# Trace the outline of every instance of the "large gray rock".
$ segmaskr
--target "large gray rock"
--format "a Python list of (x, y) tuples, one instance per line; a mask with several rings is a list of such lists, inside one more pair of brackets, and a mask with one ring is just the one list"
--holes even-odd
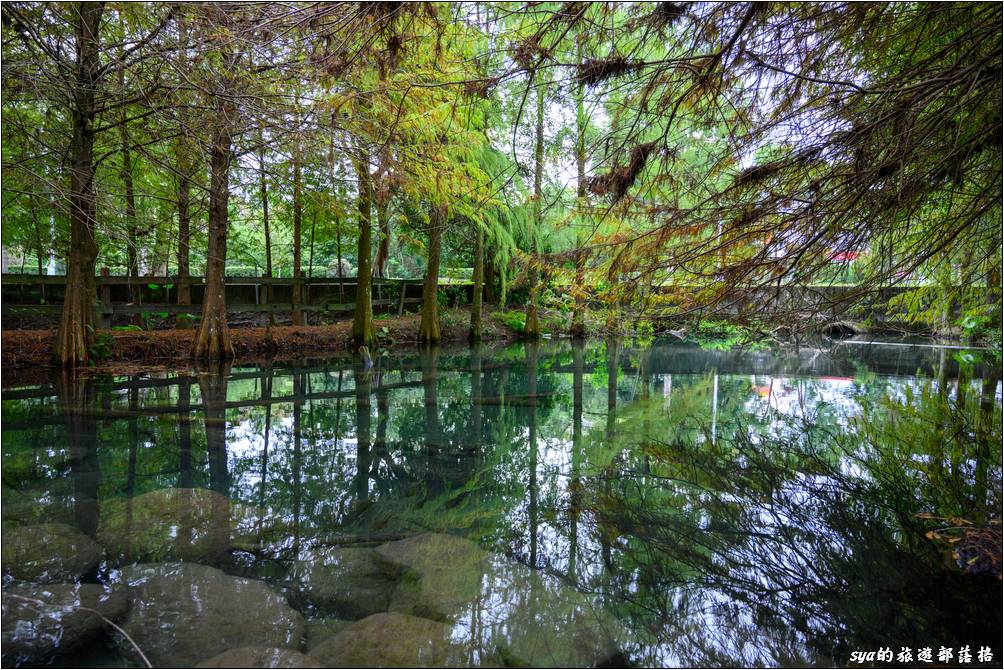
[(365, 548), (326, 548), (310, 551), (294, 564), (290, 574), (299, 592), (322, 616), (332, 614), (354, 620), (387, 610), (396, 583), (386, 572), (373, 549)]
[(52, 583), (73, 581), (95, 568), (103, 557), (104, 551), (101, 546), (75, 528), (65, 524), (46, 523), (4, 529), (2, 536), (2, 573), (15, 579), (43, 583)]
[(196, 665), (197, 668), (316, 668), (323, 667), (318, 661), (297, 651), (275, 647), (251, 646), (229, 650)]
[(2, 666), (9, 667), (47, 662), (55, 655), (74, 651), (95, 638), (106, 633), (109, 627), (105, 620), (116, 621), (126, 612), (128, 605), (125, 589), (107, 587), (97, 584), (61, 584), (43, 585), (16, 583), (2, 588)]
[(273, 534), (277, 521), (256, 508), (232, 501), (227, 496), (205, 489), (168, 488), (150, 492), (131, 498), (110, 500), (103, 503), (98, 538), (111, 555), (123, 562), (170, 561), (178, 560), (205, 563), (216, 563), (232, 549), (254, 549), (262, 543), (261, 538)]
[(326, 667), (346, 668), (375, 667), (451, 667), (480, 665), (465, 646), (456, 644), (450, 639), (451, 626), (439, 622), (397, 613), (382, 613), (370, 616), (352, 625), (312, 650), (311, 655), (316, 658)]
[(299, 649), (303, 637), (304, 625), (302, 616), (288, 606), (284, 598), (272, 590), (263, 582), (228, 575), (215, 568), (190, 563), (137, 564), (122, 570), (122, 578), (128, 586), (131, 608), (122, 626), (145, 652), (154, 665), (190, 666), (228, 649), (257, 645)]
[[(591, 598), (556, 578), (528, 568), (505, 557), (483, 551), (473, 542), (453, 536), (428, 533), (377, 547), (377, 554), (390, 568), (404, 572), (391, 600), (390, 610), (453, 624), (452, 638), (481, 653), (484, 658), (500, 657), (507, 665), (537, 667), (591, 667), (616, 657), (623, 638), (622, 626)], [(478, 621), (478, 638), (471, 638), (471, 621)]]

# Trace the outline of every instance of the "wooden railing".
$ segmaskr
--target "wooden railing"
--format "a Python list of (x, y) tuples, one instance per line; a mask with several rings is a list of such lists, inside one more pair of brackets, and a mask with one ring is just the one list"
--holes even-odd
[[(342, 313), (355, 310), (356, 277), (282, 278), (237, 276), (225, 278), (228, 312), (271, 313), (292, 311)], [(109, 328), (116, 315), (152, 314), (169, 315), (200, 313), (204, 279), (200, 276), (151, 276), (131, 277), (102, 275), (95, 277), (97, 300), (94, 306), (95, 317), (101, 327)], [(2, 315), (37, 314), (56, 315), (61, 309), (66, 277), (52, 275), (2, 274)], [(372, 304), (378, 311), (403, 313), (406, 305), (421, 304), (422, 279), (372, 278)], [(192, 305), (177, 305), (177, 288), (184, 281), (190, 288)], [(464, 287), (464, 301), (469, 300), (470, 283), (453, 279), (441, 279), (440, 288), (455, 286)], [(301, 302), (293, 303), (292, 287), (300, 285)]]

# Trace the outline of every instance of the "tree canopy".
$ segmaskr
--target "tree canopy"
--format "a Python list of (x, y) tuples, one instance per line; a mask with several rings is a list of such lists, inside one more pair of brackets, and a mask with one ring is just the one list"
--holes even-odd
[(210, 358), (229, 356), (223, 286), (226, 275), (358, 276), (354, 337), (361, 345), (374, 341), (369, 277), (425, 277), (422, 338), (438, 340), (437, 292), (441, 275), (471, 276), (490, 302), (527, 306), (526, 335), (538, 334), (537, 307), (572, 311), (573, 332), (584, 332), (583, 312), (603, 313), (608, 328), (658, 316), (727, 311), (737, 320), (764, 320), (793, 309), (777, 297), (785, 287), (852, 283), (862, 301), (897, 283), (913, 288), (895, 299), (911, 318), (999, 322), (1001, 296), (1002, 9), (994, 3), (356, 3), (8, 3), (3, 4), (3, 249), (30, 272), (65, 272), (68, 282), (56, 355), (67, 366), (86, 362), (93, 338), (94, 275), (101, 266), (126, 275), (207, 275), (195, 354)]

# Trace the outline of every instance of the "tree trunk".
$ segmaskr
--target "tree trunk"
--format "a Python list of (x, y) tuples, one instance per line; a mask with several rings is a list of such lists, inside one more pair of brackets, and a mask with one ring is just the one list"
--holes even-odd
[[(273, 276), (272, 259), (268, 203), (268, 192), (265, 168), (265, 153), (263, 141), (260, 136), (262, 147), (259, 155), (260, 175), (260, 191), (263, 213), (263, 225), (266, 263), (265, 276), (270, 280)], [(265, 304), (271, 304), (273, 297), (273, 284), (269, 282), (265, 287)], [(268, 316), (268, 326), (275, 326), (274, 312), (269, 311)]]
[[(188, 174), (183, 172), (178, 181), (178, 305), (192, 305), (192, 286), (187, 282), (192, 273), (189, 257), (191, 249), (191, 220), (188, 212), (189, 190), (191, 185)], [(175, 328), (181, 328), (186, 330), (192, 327), (192, 314), (179, 314), (174, 322)]]
[[(125, 212), (127, 236), (126, 246), (127, 256), (127, 272), (129, 280), (130, 300), (134, 305), (138, 305), (141, 299), (140, 294), (138, 252), (138, 228), (133, 179), (133, 170), (127, 125), (125, 121), (125, 112), (123, 111), (119, 129), (122, 159), (122, 169), (120, 175), (123, 183), (125, 199)], [(130, 320), (133, 325), (143, 325), (143, 315), (135, 312)], [(124, 85), (120, 74), (120, 84)]]
[(358, 347), (375, 343), (376, 339), (372, 310), (371, 214), (372, 202), (372, 183), (369, 171), (369, 156), (363, 149), (355, 162), (359, 184), (357, 200), (359, 216), (359, 233), (357, 282), (352, 337)]
[(72, 134), (70, 180), (70, 217), (71, 239), (67, 270), (66, 287), (59, 331), (55, 342), (54, 355), (57, 362), (66, 368), (87, 365), (93, 338), (92, 311), (95, 265), (98, 249), (94, 236), (96, 220), (95, 168), (93, 162), (95, 95), (100, 66), (98, 33), (104, 3), (80, 3), (77, 14), (79, 18), (77, 29), (76, 81), (73, 90), (74, 100), (71, 112)]
[[(194, 161), (189, 157), (195, 153), (192, 146), (184, 139), (186, 131), (185, 123), (181, 122), (178, 127), (179, 137), (175, 147), (178, 176), (178, 186), (177, 199), (179, 234), (177, 253), (178, 274), (177, 297), (177, 304), (183, 306), (191, 306), (191, 290), (189, 279), (191, 275), (190, 258), (190, 243), (191, 239), (190, 224), (190, 193)], [(181, 313), (176, 316), (175, 326), (179, 329), (192, 329), (193, 319), (190, 313)], [(179, 17), (178, 26), (181, 44), (187, 43), (187, 29), (185, 21)], [(178, 52), (178, 63), (181, 70), (187, 69), (188, 56), (187, 49), (183, 49)]]
[(423, 287), (421, 315), (419, 334), (419, 342), (430, 344), (438, 342), (441, 336), (438, 308), (438, 278), (440, 262), (442, 229), (445, 222), (445, 212), (441, 206), (433, 208), (428, 235), (427, 264)]
[(293, 254), (292, 323), (295, 327), (303, 325), (303, 312), (299, 307), (302, 301), (302, 287), (300, 283), (302, 272), (302, 171), (298, 147), (294, 147), (293, 167)]
[(228, 176), (231, 159), (231, 132), (227, 116), (229, 105), (223, 104), (219, 117), (221, 126), (216, 132), (210, 154), (210, 167), (211, 177), (210, 190), (208, 246), (206, 266), (205, 294), (203, 300), (201, 321), (195, 338), (193, 356), (203, 360), (222, 360), (232, 358), (234, 354), (227, 322), (227, 312), (225, 296), (225, 268), (228, 228)]
[[(580, 81), (575, 90), (576, 118), (576, 138), (575, 153), (577, 173), (577, 215), (576, 226), (581, 229), (584, 224), (584, 213), (586, 202), (585, 156), (585, 134), (588, 120), (584, 110), (584, 86)], [(575, 338), (582, 338), (585, 334), (585, 301), (583, 297), (586, 254), (583, 248), (584, 241), (579, 229), (576, 233), (575, 272), (574, 286), (575, 300), (570, 335)], [(583, 59), (582, 34), (577, 38), (577, 61), (581, 66)]]
[(378, 247), (374, 264), (374, 276), (384, 279), (387, 275), (387, 265), (389, 257), (390, 227), (388, 214), (389, 204), (389, 193), (385, 193), (385, 189), (381, 189), (376, 196), (376, 206), (379, 234)]
[(483, 232), (479, 226), (476, 232), (474, 260), (471, 311), (471, 323), (469, 337), (471, 343), (478, 343), (482, 338), (482, 298), (484, 269), (483, 254)]
[(498, 274), (490, 253), (487, 260), (484, 264), (484, 274), (485, 278), (484, 287), (485, 300), (488, 304), (499, 305), (498, 278)]
[(526, 339), (539, 339), (541, 334), (538, 317), (538, 302), (540, 290), (539, 281), (539, 250), (537, 241), (542, 225), (542, 182), (543, 160), (544, 107), (546, 90), (546, 85), (542, 82), (538, 84), (537, 95), (537, 107), (535, 135), (534, 200), (534, 227), (529, 278), (530, 290), (525, 319), (524, 335)]

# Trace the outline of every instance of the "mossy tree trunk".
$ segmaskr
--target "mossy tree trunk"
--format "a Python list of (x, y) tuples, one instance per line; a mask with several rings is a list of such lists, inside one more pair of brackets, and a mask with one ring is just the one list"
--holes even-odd
[(354, 162), (359, 182), (357, 200), (359, 219), (359, 229), (357, 282), (354, 317), (352, 331), (353, 340), (357, 346), (365, 346), (375, 343), (376, 339), (372, 308), (372, 274), (371, 245), (372, 241), (371, 214), (373, 194), (372, 180), (369, 170), (369, 153), (362, 148)]
[(469, 338), (472, 343), (478, 343), (482, 338), (482, 302), (484, 267), (483, 231), (479, 226), (476, 232), (475, 241), (471, 311), (471, 321)]
[(99, 32), (104, 3), (79, 3), (76, 60), (74, 70), (73, 101), (71, 112), (72, 140), (70, 154), (70, 247), (68, 258), (65, 296), (54, 351), (55, 360), (64, 367), (85, 366), (88, 362), (90, 348), (93, 342), (92, 305), (95, 293), (94, 273), (98, 249), (95, 238), (96, 215), (95, 168), (93, 159), (95, 107), (95, 92), (100, 77)]
[(421, 316), (419, 331), (419, 342), (431, 344), (438, 342), (441, 336), (438, 305), (438, 279), (440, 264), (442, 230), (445, 223), (446, 213), (444, 207), (438, 206), (433, 208), (428, 235), (427, 264), (423, 286)]

